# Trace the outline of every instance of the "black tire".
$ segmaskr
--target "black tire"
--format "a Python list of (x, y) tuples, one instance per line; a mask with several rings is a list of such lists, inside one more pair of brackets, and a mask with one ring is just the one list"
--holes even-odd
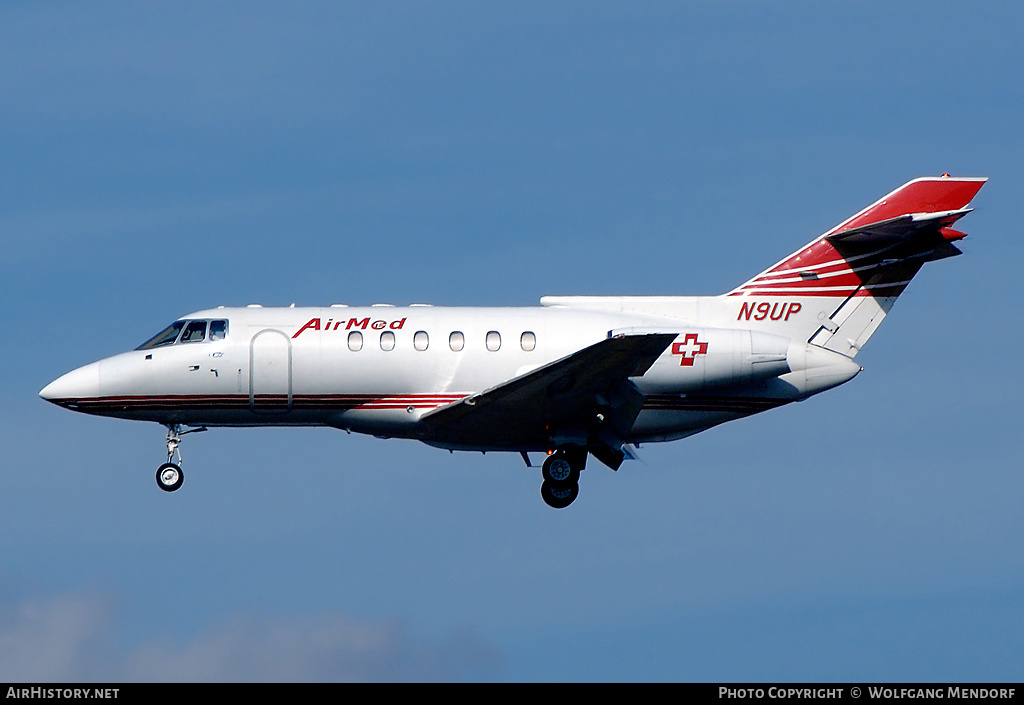
[(580, 475), (580, 469), (574, 466), (569, 457), (563, 453), (555, 453), (547, 458), (543, 464), (542, 469), (543, 480), (557, 484), (574, 484), (578, 483)]
[(562, 509), (569, 506), (578, 496), (579, 492), (579, 487), (578, 483), (557, 483), (546, 481), (541, 485), (541, 495), (546, 504), (556, 509)]
[(163, 490), (168, 492), (172, 492), (180, 488), (183, 483), (183, 473), (178, 465), (171, 463), (165, 463), (159, 467), (156, 473), (156, 480), (159, 487)]

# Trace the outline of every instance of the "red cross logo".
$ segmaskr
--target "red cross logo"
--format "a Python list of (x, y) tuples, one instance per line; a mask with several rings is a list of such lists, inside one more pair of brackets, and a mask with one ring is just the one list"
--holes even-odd
[(704, 342), (698, 342), (698, 334), (689, 333), (685, 335), (682, 343), (672, 343), (672, 355), (681, 355), (680, 366), (693, 366), (696, 356), (706, 354), (708, 347), (708, 343)]

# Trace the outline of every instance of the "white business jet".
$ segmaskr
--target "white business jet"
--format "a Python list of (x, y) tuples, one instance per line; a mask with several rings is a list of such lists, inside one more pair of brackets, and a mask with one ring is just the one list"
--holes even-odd
[(851, 380), (862, 369), (854, 359), (923, 263), (961, 253), (952, 243), (965, 235), (952, 229), (986, 179), (943, 176), (914, 179), (730, 292), (712, 297), (544, 297), (535, 308), (454, 308), (423, 305), (319, 308), (221, 307), (184, 316), (135, 349), (76, 369), (47, 385), (39, 395), (60, 406), (85, 413), (161, 423), (167, 427), (167, 462), (157, 470), (158, 487), (171, 492), (183, 485), (179, 444), (185, 434), (218, 426), (326, 426), (388, 438), (414, 439), (448, 450), (519, 452), (531, 467), (530, 453), (543, 453), (541, 495), (551, 507), (565, 508), (579, 495), (579, 477), (589, 456), (615, 470), (643, 443), (681, 439), (717, 425), (806, 398)]

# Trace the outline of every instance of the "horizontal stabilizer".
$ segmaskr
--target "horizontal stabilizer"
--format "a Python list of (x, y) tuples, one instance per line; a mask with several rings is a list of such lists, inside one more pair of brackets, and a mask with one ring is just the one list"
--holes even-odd
[(868, 229), (909, 216), (912, 224), (917, 216), (919, 224), (949, 215), (954, 221), (970, 210), (965, 208), (985, 183), (987, 178), (957, 178), (944, 176), (919, 178), (907, 183), (842, 223), (825, 235), (831, 239), (843, 234)]
[[(958, 252), (949, 242), (963, 238), (964, 234), (948, 227), (972, 210), (967, 205), (987, 180), (982, 178), (925, 177), (909, 182), (840, 224), (820, 237), (730, 292), (729, 296), (788, 296), (845, 297), (856, 295), (896, 296), (923, 262), (950, 256)], [(880, 277), (879, 267), (886, 268), (898, 262), (909, 264)]]
[[(968, 207), (956, 210), (933, 213), (919, 213), (907, 214), (886, 220), (842, 230), (826, 236), (831, 242), (886, 242), (914, 236), (918, 234), (941, 232), (972, 210)], [(947, 239), (959, 239), (966, 235), (950, 230), (955, 236)]]

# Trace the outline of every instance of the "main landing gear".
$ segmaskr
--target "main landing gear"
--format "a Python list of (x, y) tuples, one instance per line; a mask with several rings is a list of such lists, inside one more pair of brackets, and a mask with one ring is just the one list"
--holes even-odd
[(561, 509), (570, 505), (577, 497), (579, 493), (579, 482), (580, 474), (586, 465), (587, 451), (582, 448), (568, 447), (558, 449), (546, 459), (542, 467), (543, 482), (541, 488), (541, 495), (546, 504), (554, 508)]
[[(184, 434), (207, 431), (207, 428), (198, 428), (186, 431), (182, 430), (182, 426), (178, 424), (169, 424), (166, 439), (168, 457), (166, 462), (159, 467), (156, 473), (156, 480), (159, 488), (168, 492), (172, 492), (180, 488), (183, 483), (184, 476), (180, 466), (181, 460), (180, 445)], [(177, 454), (177, 463), (171, 462)]]

